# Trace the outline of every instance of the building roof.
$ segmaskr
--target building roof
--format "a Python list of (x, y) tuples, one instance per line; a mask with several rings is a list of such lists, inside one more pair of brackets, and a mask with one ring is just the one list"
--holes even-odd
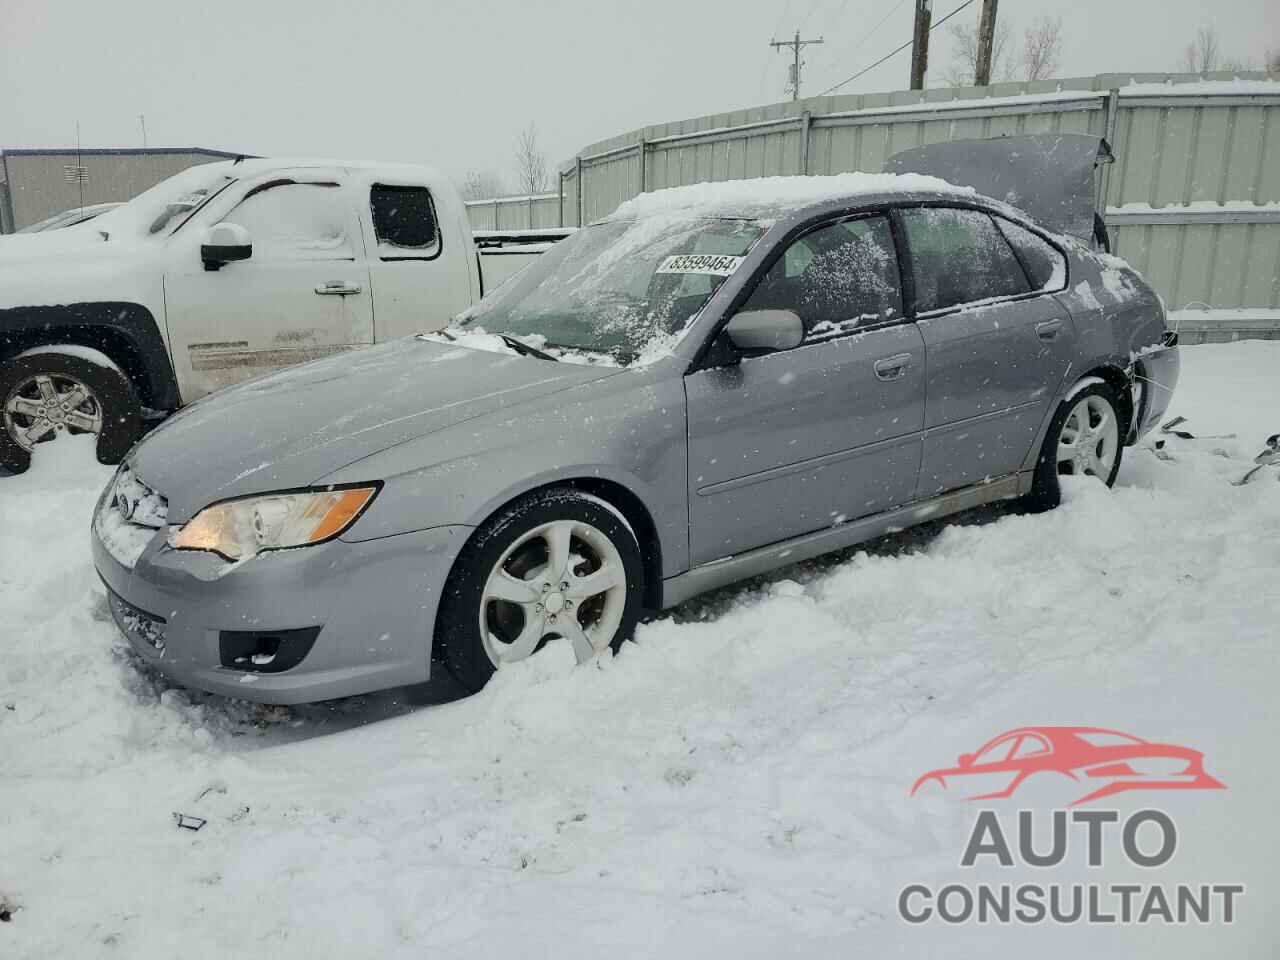
[(250, 155), (198, 147), (147, 147), (138, 148), (0, 148), (0, 154), (7, 156), (139, 156), (162, 155), (189, 155), (194, 154), (227, 159)]

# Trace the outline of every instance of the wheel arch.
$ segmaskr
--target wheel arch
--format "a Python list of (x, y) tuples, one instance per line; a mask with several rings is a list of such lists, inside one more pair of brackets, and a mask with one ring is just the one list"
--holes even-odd
[(0, 310), (0, 362), (35, 347), (73, 345), (97, 349), (119, 366), (131, 380), (143, 405), (156, 409), (169, 410), (180, 406), (179, 393), (171, 361), (158, 325), (150, 310), (142, 304), (126, 302), (88, 302), (57, 306), (21, 307)]
[(450, 565), (450, 576), (461, 557), (473, 542), (477, 533), (487, 521), (520, 500), (545, 490), (560, 487), (567, 487), (601, 499), (619, 512), (630, 526), (638, 541), (645, 572), (644, 605), (650, 609), (659, 609), (661, 605), (662, 583), (662, 546), (653, 517), (641, 497), (625, 484), (615, 479), (599, 476), (570, 475), (544, 481), (508, 494), (500, 501), (489, 506), (482, 517), (477, 518), (473, 531)]
[(1069, 396), (1071, 391), (1083, 380), (1090, 377), (1096, 377), (1101, 379), (1117, 393), (1121, 406), (1120, 413), (1124, 419), (1123, 428), (1119, 433), (1126, 443), (1134, 422), (1134, 417), (1136, 413), (1132, 388), (1132, 378), (1125, 368), (1113, 362), (1105, 361), (1095, 365), (1075, 380), (1070, 388), (1064, 396)]

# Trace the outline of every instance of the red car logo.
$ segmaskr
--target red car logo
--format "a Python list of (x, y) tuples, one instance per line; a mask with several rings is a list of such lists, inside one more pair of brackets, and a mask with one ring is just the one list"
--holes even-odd
[(966, 799), (983, 800), (1009, 797), (1033, 775), (1047, 773), (1061, 775), (1096, 788), (1070, 803), (1070, 807), (1132, 789), (1225, 789), (1225, 785), (1204, 771), (1201, 752), (1175, 745), (1152, 743), (1121, 732), (1089, 727), (1028, 727), (1006, 732), (989, 741), (975, 753), (960, 755), (955, 768), (933, 770), (920, 777), (911, 789), (912, 796), (927, 783), (947, 790), (954, 782), (957, 788), (982, 790)]

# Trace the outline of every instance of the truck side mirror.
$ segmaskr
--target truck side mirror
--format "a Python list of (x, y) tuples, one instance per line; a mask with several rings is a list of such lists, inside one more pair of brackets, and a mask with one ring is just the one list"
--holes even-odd
[(201, 257), (206, 271), (216, 271), (225, 263), (251, 258), (252, 246), (249, 232), (243, 227), (234, 223), (224, 222), (215, 225), (207, 230), (201, 248)]
[(735, 314), (725, 328), (726, 335), (735, 348), (747, 354), (758, 354), (791, 349), (800, 345), (804, 338), (804, 326), (799, 316), (793, 311), (782, 309), (762, 309), (745, 311)]

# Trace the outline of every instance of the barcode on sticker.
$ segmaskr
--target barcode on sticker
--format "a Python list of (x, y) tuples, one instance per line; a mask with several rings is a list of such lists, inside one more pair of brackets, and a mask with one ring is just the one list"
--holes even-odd
[(669, 255), (659, 266), (655, 273), (664, 274), (698, 274), (720, 276), (730, 276), (740, 265), (744, 258), (740, 256), (716, 255), (690, 255)]

